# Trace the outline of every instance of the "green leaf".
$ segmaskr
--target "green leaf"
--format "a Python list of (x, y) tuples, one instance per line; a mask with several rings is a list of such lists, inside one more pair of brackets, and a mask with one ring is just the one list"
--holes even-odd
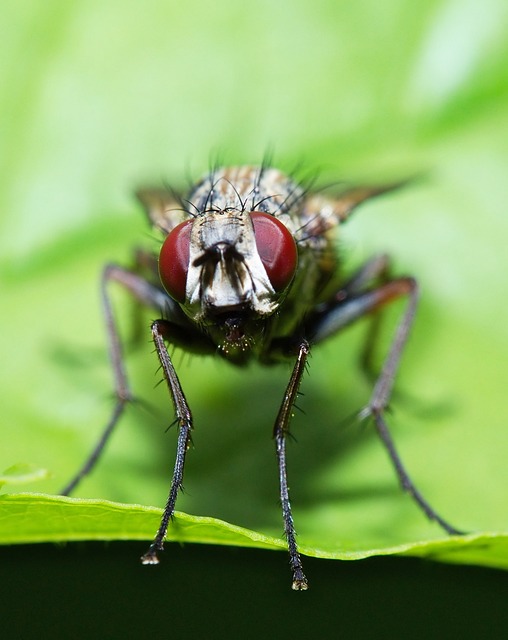
[[(151, 540), (163, 510), (145, 506), (121, 504), (103, 500), (78, 499), (40, 494), (1, 495), (0, 502), (0, 542), (5, 544), (91, 540)], [(462, 562), (497, 567), (508, 568), (508, 534), (481, 533), (450, 537), (440, 540), (409, 543), (377, 549), (334, 550), (300, 546), (301, 553), (313, 557), (344, 560), (356, 560), (378, 555), (407, 555), (457, 563)], [(176, 511), (168, 531), (167, 542), (188, 542), (274, 549), (284, 549), (286, 545), (284, 540), (249, 530), (214, 518), (194, 516)]]
[[(422, 555), (442, 560), (506, 567), (508, 456), (505, 407), (508, 336), (505, 265), (508, 140), (508, 25), (505, 1), (406, 3), (401, 1), (350, 3), (300, 1), (246, 4), (222, 0), (210, 8), (202, 2), (70, 3), (57, 1), (8, 3), (3, 8), (0, 82), (6, 88), (0, 106), (3, 154), (0, 158), (0, 272), (2, 312), (0, 387), (2, 395), (0, 469), (22, 461), (51, 474), (24, 487), (56, 494), (92, 449), (112, 407), (112, 386), (98, 292), (101, 266), (109, 260), (129, 264), (134, 246), (158, 247), (129, 193), (142, 183), (183, 185), (188, 171), (196, 179), (218, 153), (224, 162), (259, 162), (267, 148), (274, 147), (274, 163), (287, 171), (302, 161), (304, 171), (320, 170), (322, 184), (338, 180), (378, 182), (418, 174), (422, 179), (359, 210), (343, 231), (340, 247), (349, 270), (373, 253), (387, 251), (393, 256), (395, 273), (414, 273), (423, 287), (417, 323), (403, 361), (389, 419), (400, 452), (416, 484), (437, 510), (457, 527), (474, 533), (462, 538), (445, 538), (398, 489), (392, 470), (371, 430), (344, 424), (368, 400), (370, 388), (355, 366), (366, 328), (361, 325), (315, 348), (299, 405), (306, 413), (295, 415), (288, 455), (293, 509), (302, 552), (323, 557), (348, 558), (387, 553)], [(271, 431), (290, 368), (236, 370), (224, 363), (176, 353), (175, 362), (195, 417), (194, 450), (190, 451), (179, 509), (197, 515), (176, 517), (179, 540), (281, 548), (281, 523)], [(119, 292), (115, 304), (127, 342), (128, 368), (135, 394), (156, 409), (145, 411), (141, 404), (131, 407), (93, 474), (75, 492), (87, 500), (4, 494), (0, 503), (0, 540), (6, 543), (82, 539), (150, 539), (161, 511), (134, 503), (163, 506), (170, 481), (175, 442), (169, 398), (159, 381), (148, 333), (149, 312), (138, 317), (131, 302)], [(387, 318), (385, 349), (397, 312)]]

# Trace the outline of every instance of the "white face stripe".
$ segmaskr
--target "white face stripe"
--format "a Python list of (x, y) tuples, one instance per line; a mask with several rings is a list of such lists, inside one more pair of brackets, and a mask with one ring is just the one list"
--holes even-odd
[(186, 310), (196, 321), (203, 317), (210, 308), (217, 312), (222, 308), (226, 310), (235, 307), (245, 306), (260, 316), (270, 315), (277, 307), (278, 297), (275, 293), (259, 255), (256, 244), (253, 225), (249, 213), (229, 212), (205, 213), (195, 218), (191, 233), (189, 268), (186, 289)]

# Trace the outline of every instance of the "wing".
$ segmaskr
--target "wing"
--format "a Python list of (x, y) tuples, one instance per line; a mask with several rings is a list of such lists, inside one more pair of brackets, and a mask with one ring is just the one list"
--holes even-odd
[(181, 222), (190, 216), (184, 204), (177, 194), (162, 188), (142, 188), (137, 190), (135, 194), (137, 198), (142, 205), (152, 225), (166, 234)]
[(373, 198), (402, 187), (408, 183), (405, 181), (385, 185), (369, 186), (362, 186), (350, 188), (332, 200), (334, 211), (334, 215), (342, 222), (346, 220), (354, 209), (366, 200)]
[(303, 223), (300, 228), (298, 239), (318, 238), (326, 235), (328, 231), (346, 221), (353, 210), (365, 201), (405, 186), (409, 180), (384, 185), (370, 186), (359, 186), (348, 189), (336, 196), (329, 196), (319, 192), (314, 194), (310, 194), (306, 199), (301, 216)]

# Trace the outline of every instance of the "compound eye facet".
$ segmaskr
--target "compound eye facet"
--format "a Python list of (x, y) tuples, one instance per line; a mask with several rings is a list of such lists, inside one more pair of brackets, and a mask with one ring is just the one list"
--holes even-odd
[(251, 212), (251, 217), (254, 229), (257, 249), (270, 281), (275, 291), (280, 292), (288, 286), (293, 278), (297, 267), (298, 259), (297, 247), (293, 236), (287, 227), (274, 216), (261, 212)]
[(190, 245), (190, 239), (192, 224), (192, 220), (186, 220), (175, 227), (168, 235), (165, 239), (161, 248), (159, 256), (159, 273), (162, 284), (169, 295), (178, 302), (183, 303), (185, 298), (187, 275), (189, 267)]

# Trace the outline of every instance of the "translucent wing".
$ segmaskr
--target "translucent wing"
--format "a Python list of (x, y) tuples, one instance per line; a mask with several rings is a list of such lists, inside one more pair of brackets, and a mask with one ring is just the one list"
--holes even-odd
[(167, 234), (175, 227), (189, 216), (184, 204), (180, 199), (178, 195), (162, 188), (141, 188), (136, 191), (136, 197), (143, 206), (152, 225)]

